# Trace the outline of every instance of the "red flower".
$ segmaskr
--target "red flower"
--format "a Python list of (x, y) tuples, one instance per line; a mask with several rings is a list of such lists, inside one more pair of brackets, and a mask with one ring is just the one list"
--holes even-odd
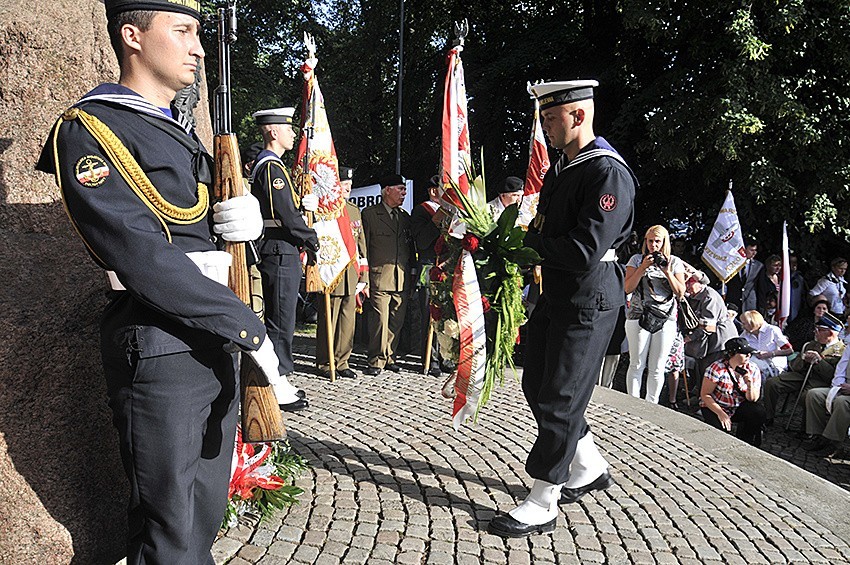
[(473, 254), (479, 247), (480, 242), (478, 238), (474, 235), (468, 232), (463, 238), (461, 244), (463, 248)]
[(434, 250), (437, 255), (442, 255), (447, 249), (445, 237), (440, 235), (436, 241), (434, 246)]
[(488, 312), (491, 308), (491, 305), (489, 300), (486, 296), (482, 295), (481, 299), (484, 313)]
[(446, 274), (443, 270), (436, 266), (435, 266), (430, 269), (429, 273), (429, 277), (432, 282), (438, 283), (444, 281), (446, 277)]
[(429, 306), (430, 315), (433, 320), (437, 321), (441, 320), (442, 316), (442, 310), (438, 305), (431, 303)]

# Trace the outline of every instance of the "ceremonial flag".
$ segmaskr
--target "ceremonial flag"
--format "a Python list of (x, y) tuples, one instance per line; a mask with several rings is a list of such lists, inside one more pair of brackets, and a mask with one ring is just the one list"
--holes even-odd
[(746, 259), (743, 236), (732, 193), (730, 189), (719, 213), (702, 255), (702, 260), (717, 276), (725, 284), (744, 266)]
[(445, 81), (444, 102), (442, 121), (442, 154), (441, 165), (444, 194), (443, 199), (454, 206), (460, 206), (460, 199), (454, 194), (455, 186), (465, 194), (469, 193), (469, 182), (467, 171), (470, 161), (470, 138), (467, 117), (467, 102), (462, 61), (460, 55), (462, 44), (452, 48), (448, 56), (448, 69)]
[(783, 222), (782, 252), (782, 274), (779, 300), (777, 306), (777, 312), (776, 319), (781, 330), (784, 329), (790, 315), (791, 295), (789, 249), (787, 230), (787, 222)]
[(327, 117), (323, 97), (314, 70), (317, 60), (312, 54), (301, 67), (305, 82), (301, 115), (302, 133), (297, 150), (293, 172), (302, 194), (315, 193), (319, 200), (319, 208), (314, 214), (313, 228), (317, 233), (320, 247), (317, 259), (317, 269), (325, 293), (330, 292), (340, 280), (349, 264), (356, 259), (356, 243), (352, 233), (339, 178), (338, 160)]
[(544, 177), (550, 166), (550, 161), (545, 139), (539, 117), (539, 103), (535, 97), (534, 115), (529, 152), (529, 162), (524, 185), (524, 195), (519, 209), (518, 224), (526, 228), (536, 215), (540, 191), (542, 187)]

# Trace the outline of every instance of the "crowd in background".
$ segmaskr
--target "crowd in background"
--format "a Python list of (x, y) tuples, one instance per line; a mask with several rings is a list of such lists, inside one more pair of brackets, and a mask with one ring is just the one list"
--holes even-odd
[(807, 437), (806, 447), (821, 456), (839, 452), (850, 427), (850, 385), (846, 384), (848, 329), (847, 260), (838, 256), (831, 261), (830, 270), (809, 284), (798, 268), (799, 258), (793, 254), (789, 256), (791, 305), (786, 319), (777, 306), (782, 292), (782, 257), (769, 253), (763, 262), (758, 260), (759, 248), (754, 240), (745, 241), (746, 262), (740, 271), (722, 285), (698, 267), (702, 263), (690, 253), (686, 239), (672, 239), (664, 226), (650, 226), (642, 240), (635, 233), (629, 245), (619, 251), (620, 261), (625, 264), (625, 288), (628, 298), (623, 317), (623, 334), (615, 334), (600, 375), (600, 384), (611, 387), (619, 353), (627, 351), (629, 361), (625, 380), (627, 394), (658, 404), (666, 383), (666, 405), (678, 410), (680, 375), (690, 376), (684, 387), (698, 405), (697, 415), (715, 427), (734, 433), (752, 445), (760, 446), (764, 427), (772, 425), (781, 400), (794, 408), (803, 410), (804, 429), (796, 432)]

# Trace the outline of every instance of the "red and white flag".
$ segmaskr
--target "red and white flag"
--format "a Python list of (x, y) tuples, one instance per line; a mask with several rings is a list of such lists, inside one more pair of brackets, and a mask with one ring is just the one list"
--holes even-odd
[(782, 265), (780, 295), (777, 310), (776, 319), (781, 330), (784, 329), (789, 317), (791, 302), (790, 266), (789, 257), (790, 253), (787, 232), (787, 222), (783, 222), (782, 252)]
[(467, 174), (467, 167), (470, 163), (470, 137), (467, 119), (467, 101), (463, 67), (460, 55), (463, 46), (454, 46), (448, 54), (448, 69), (445, 81), (444, 102), (442, 120), (442, 152), (441, 167), (444, 192), (443, 199), (455, 207), (460, 207), (460, 201), (454, 193), (452, 182), (465, 194), (469, 194), (469, 180)]
[(338, 160), (328, 121), (323, 98), (314, 70), (317, 60), (310, 56), (301, 67), (305, 82), (301, 115), (302, 133), (297, 150), (293, 172), (302, 194), (315, 193), (319, 200), (319, 208), (314, 214), (313, 228), (317, 233), (320, 247), (317, 259), (317, 265), (319, 276), (324, 286), (324, 293), (332, 290), (340, 280), (349, 264), (356, 259), (356, 243), (352, 233), (339, 178)]
[(542, 187), (544, 177), (550, 166), (550, 161), (545, 139), (539, 117), (539, 103), (535, 97), (534, 117), (529, 152), (529, 162), (524, 185), (524, 195), (519, 210), (518, 225), (526, 228), (536, 215), (539, 201), (539, 194)]

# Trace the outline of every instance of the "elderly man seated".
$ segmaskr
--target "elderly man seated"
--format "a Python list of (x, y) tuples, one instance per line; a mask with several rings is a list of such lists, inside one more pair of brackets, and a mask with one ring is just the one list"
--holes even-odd
[(805, 343), (799, 355), (789, 363), (789, 369), (776, 377), (766, 381), (763, 393), (768, 425), (772, 425), (778, 396), (784, 393), (795, 394), (802, 390), (805, 382), (805, 390), (818, 387), (828, 387), (836, 371), (836, 366), (845, 349), (845, 344), (837, 338), (843, 324), (835, 317), (827, 312), (817, 321), (814, 340)]
[(847, 436), (850, 429), (850, 385), (847, 381), (846, 375), (850, 348), (844, 350), (835, 370), (835, 374), (830, 387), (814, 388), (807, 393), (806, 400), (806, 431), (813, 436), (813, 441), (805, 448), (822, 456), (834, 455), (839, 449)]

